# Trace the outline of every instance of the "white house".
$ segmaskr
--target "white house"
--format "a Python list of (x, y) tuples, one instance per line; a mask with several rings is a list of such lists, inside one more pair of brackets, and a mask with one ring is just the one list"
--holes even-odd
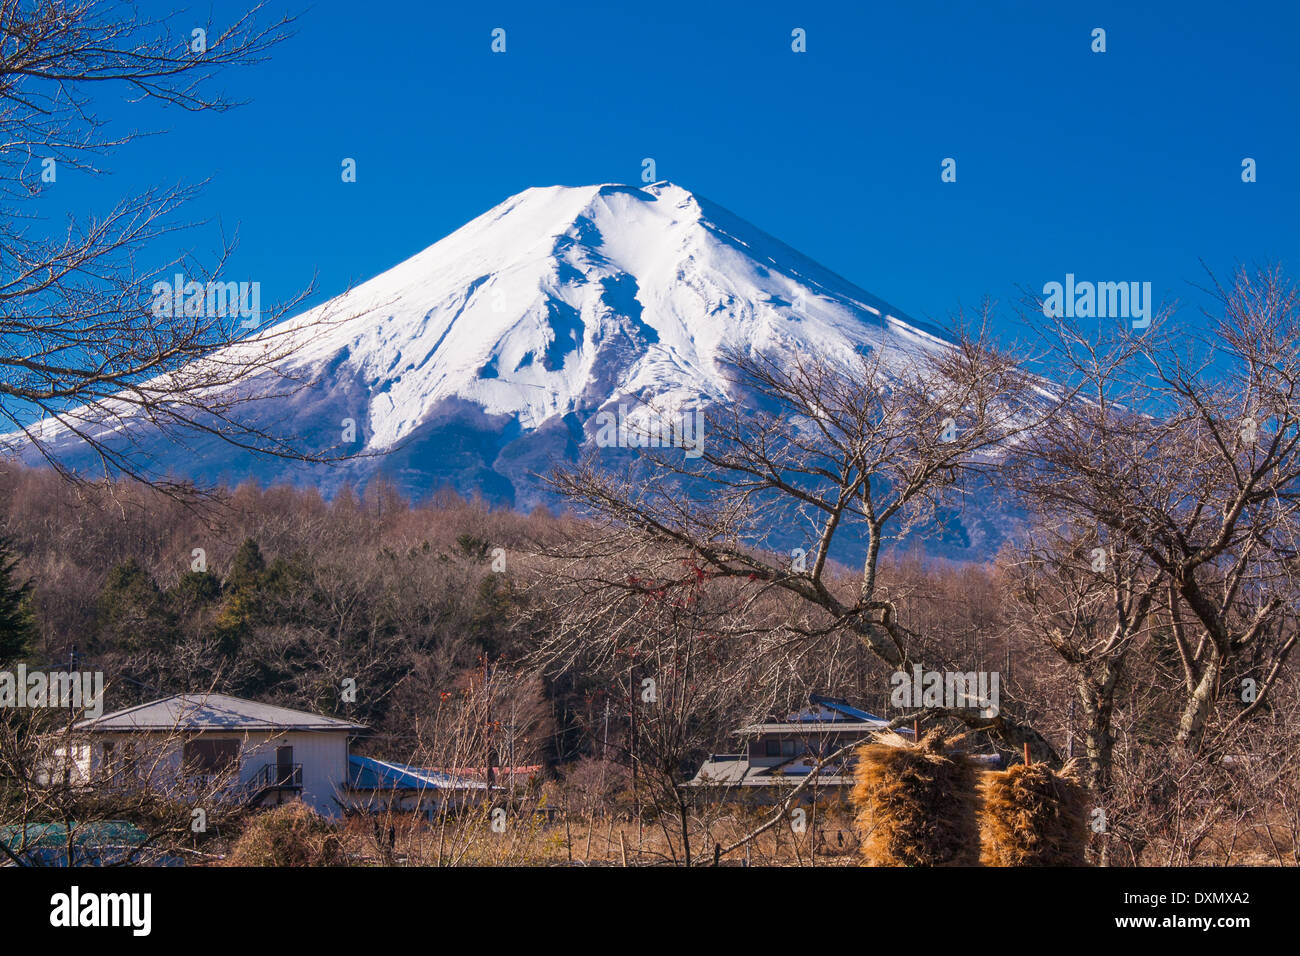
[(217, 694), (173, 696), (78, 722), (73, 729), (79, 739), (73, 748), (72, 771), (76, 779), (93, 786), (134, 786), (143, 783), (190, 790), (209, 789), (226, 797), (257, 805), (270, 805), (299, 798), (322, 815), (339, 816), (342, 805), (350, 804), (349, 738), (367, 728), (348, 721)]

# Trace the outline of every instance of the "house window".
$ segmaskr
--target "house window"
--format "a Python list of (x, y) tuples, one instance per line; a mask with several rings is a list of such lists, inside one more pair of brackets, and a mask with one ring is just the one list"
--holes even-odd
[(118, 762), (123, 773), (128, 776), (134, 776), (137, 771), (136, 746), (134, 742), (126, 742), (122, 744), (119, 760)]
[(186, 773), (194, 775), (214, 775), (219, 774), (231, 768), (237, 768), (239, 763), (239, 741), (235, 739), (200, 739), (185, 742), (183, 749), (183, 765)]
[(775, 738), (769, 738), (765, 740), (765, 756), (770, 757), (779, 757), (781, 753), (781, 743), (779, 739)]
[(134, 742), (105, 741), (102, 745), (102, 758), (101, 767), (105, 776), (121, 775), (126, 776), (133, 776), (136, 771), (136, 754)]
[(799, 751), (798, 746), (798, 742), (792, 738), (787, 738), (780, 741), (781, 749), (781, 755), (784, 757), (791, 757), (796, 756)]

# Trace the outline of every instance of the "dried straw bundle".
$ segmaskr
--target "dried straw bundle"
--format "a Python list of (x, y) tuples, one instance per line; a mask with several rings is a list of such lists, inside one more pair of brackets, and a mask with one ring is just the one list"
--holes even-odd
[(973, 866), (979, 863), (979, 835), (976, 807), (976, 769), (965, 757), (943, 753), (948, 742), (937, 728), (915, 744), (894, 733), (888, 733), (859, 748), (855, 784), (851, 799), (866, 866)]
[(1044, 763), (1017, 764), (1004, 771), (987, 773), (982, 784), (983, 810), (980, 821), (983, 839), (982, 863), (991, 866), (1083, 866), (1088, 839), (1086, 824), (1086, 792), (1079, 780), (1073, 762), (1057, 773)]

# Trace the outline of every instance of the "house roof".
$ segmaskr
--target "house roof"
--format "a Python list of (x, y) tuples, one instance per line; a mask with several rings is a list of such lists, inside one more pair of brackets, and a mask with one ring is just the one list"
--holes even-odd
[[(772, 787), (793, 786), (803, 781), (809, 774), (812, 766), (804, 761), (791, 761), (786, 765), (775, 767), (751, 765), (744, 755), (714, 755), (705, 762), (694, 778), (682, 785), (689, 787)], [(817, 776), (821, 786), (843, 786), (853, 784), (852, 773), (841, 773), (843, 761), (823, 768)]]
[[(751, 735), (760, 733), (817, 734), (842, 733), (849, 734), (859, 734), (882, 731), (888, 727), (888, 721), (879, 720), (870, 722), (828, 722), (824, 723), (803, 721), (758, 723), (739, 728), (735, 733), (739, 735)], [(900, 728), (899, 733), (905, 732)]]
[(845, 699), (813, 694), (809, 696), (811, 706), (791, 716), (789, 720), (842, 721), (881, 721), (881, 718), (852, 706)]
[[(808, 757), (798, 757), (775, 766), (751, 765), (744, 754), (729, 755), (711, 755), (693, 778), (682, 785), (688, 787), (792, 787), (804, 780), (813, 769), (813, 763)], [(850, 761), (841, 760), (826, 764), (818, 774), (818, 782), (824, 787), (852, 785), (855, 781)], [(1002, 766), (1002, 758), (995, 754), (966, 754), (966, 757), (984, 769), (995, 770)]]
[(488, 785), (484, 782), (435, 770), (416, 768), (401, 764), (362, 756), (349, 755), (349, 784), (353, 790), (486, 790)]
[[(771, 721), (752, 724), (738, 729), (737, 735), (751, 735), (759, 733), (841, 732), (885, 730), (888, 726), (889, 721), (852, 706), (845, 699), (811, 694), (809, 706), (790, 714), (782, 721)], [(910, 730), (903, 728), (898, 733), (911, 734)]]
[(176, 695), (77, 722), (76, 729), (92, 732), (155, 731), (185, 730), (190, 731), (216, 730), (227, 731), (282, 731), (293, 730), (355, 732), (365, 730), (364, 726), (349, 721), (219, 694)]

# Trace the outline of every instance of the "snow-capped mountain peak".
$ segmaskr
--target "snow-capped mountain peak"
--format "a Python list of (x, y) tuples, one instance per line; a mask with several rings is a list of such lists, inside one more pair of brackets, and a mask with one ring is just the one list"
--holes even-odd
[[(302, 448), (362, 454), (334, 467), (248, 453), (202, 430), (179, 438), (128, 419), (105, 422), (103, 438), (149, 459), (151, 468), (204, 481), (316, 484), (326, 493), (382, 472), (415, 498), (444, 486), (522, 508), (553, 501), (538, 478), (558, 459), (573, 459), (598, 436), (602, 414), (621, 407), (696, 408), (734, 398), (723, 355), (732, 349), (811, 355), (849, 365), (870, 349), (885, 361), (947, 347), (941, 333), (916, 321), (721, 207), (667, 181), (639, 187), (615, 184), (531, 188), (511, 197), (417, 254), (329, 302), (263, 331), (204, 361), (240, 367), (270, 340), (297, 340), (297, 348), (275, 370), (311, 384), (289, 395), (249, 405), (257, 428), (294, 437)], [(70, 467), (93, 469), (100, 460), (80, 439), (52, 420), (43, 428), (48, 447)], [(257, 395), (257, 380), (239, 386)]]
[(308, 344), (294, 359), (298, 365), (351, 371), (371, 394), (365, 413), (366, 448), (386, 452), (412, 434), (440, 402), (461, 398), (491, 415), (511, 415), (528, 431), (570, 413), (583, 417), (617, 396), (652, 394), (665, 404), (725, 398), (726, 385), (717, 360), (723, 347), (815, 344), (819, 352), (850, 351), (866, 337), (876, 341), (885, 336), (922, 345), (935, 338), (891, 308), (734, 216), (667, 181), (639, 188), (625, 185), (532, 188), (512, 197), (411, 258), (297, 321), (307, 324), (323, 311), (360, 315)]

